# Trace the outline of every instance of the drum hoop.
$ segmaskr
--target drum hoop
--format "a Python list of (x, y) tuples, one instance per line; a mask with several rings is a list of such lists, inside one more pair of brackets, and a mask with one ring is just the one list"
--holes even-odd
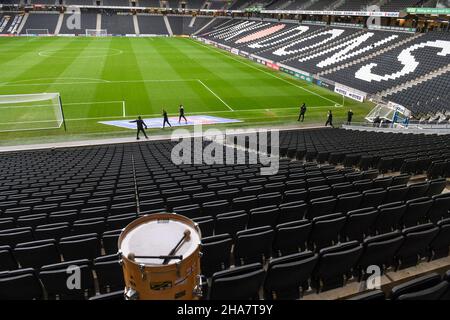
[[(198, 232), (200, 240), (201, 240), (201, 232), (197, 224), (190, 219), (182, 215), (177, 214), (173, 213), (155, 213), (142, 216), (128, 224), (125, 228), (123, 228), (118, 240), (118, 249), (120, 254), (121, 244), (125, 236), (131, 231), (138, 226), (145, 222), (152, 221), (160, 219), (167, 219), (180, 221), (185, 223), (196, 230)], [(183, 260), (165, 265), (160, 265), (156, 264), (152, 265), (145, 265), (145, 268), (151, 268), (163, 272), (169, 268), (171, 269), (177, 265), (182, 263), (187, 260), (190, 260), (195, 254), (199, 254), (201, 242), (197, 246), (197, 247), (189, 256), (183, 257)], [(122, 256), (121, 259), (125, 260), (134, 265), (138, 266), (141, 264), (134, 261), (132, 261), (125, 256)]]

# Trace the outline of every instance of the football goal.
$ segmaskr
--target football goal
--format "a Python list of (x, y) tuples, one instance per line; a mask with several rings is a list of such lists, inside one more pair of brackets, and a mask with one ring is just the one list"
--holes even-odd
[(48, 36), (49, 34), (48, 29), (26, 29), (26, 34), (29, 36)]
[(59, 93), (42, 93), (38, 94), (1, 95), (0, 96), (0, 125), (0, 132), (33, 130), (56, 129), (61, 127), (64, 123), (64, 117)]
[(108, 34), (106, 29), (86, 29), (86, 36), (101, 37), (106, 37)]

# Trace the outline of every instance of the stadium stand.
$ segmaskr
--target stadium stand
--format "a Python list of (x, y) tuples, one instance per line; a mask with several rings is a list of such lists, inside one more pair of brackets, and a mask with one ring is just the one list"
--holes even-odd
[[(378, 92), (424, 75), (440, 68), (446, 66), (450, 63), (450, 55), (447, 53), (450, 42), (450, 38), (449, 33), (431, 32), (410, 41), (406, 44), (388, 51), (385, 53), (368, 60), (344, 69), (342, 71), (329, 74), (326, 77), (330, 79), (350, 86), (363, 91), (373, 93)], [(405, 57), (401, 64), (392, 59), (401, 56)], [(415, 55), (409, 55), (410, 52)]]
[(64, 0), (64, 3), (67, 5), (94, 5), (94, 1), (92, 0)]
[(26, 22), (20, 34), (27, 34), (26, 29), (37, 29), (48, 30), (48, 34), (53, 34), (56, 28), (57, 22), (60, 15), (56, 12), (47, 13), (35, 12), (30, 13)]
[(204, 0), (190, 0), (185, 2), (185, 7), (188, 9), (203, 9), (205, 6), (206, 1)]
[(59, 33), (62, 34), (79, 34), (83, 35), (86, 34), (86, 29), (96, 29), (97, 18), (97, 14), (96, 13), (86, 12), (82, 12), (81, 20), (81, 29), (69, 29), (67, 23), (69, 16), (70, 18), (70, 14), (66, 14), (64, 15), (64, 19)]
[(227, 3), (226, 1), (216, 0), (212, 0), (208, 2), (210, 3), (209, 4), (208, 9), (215, 10), (219, 10), (223, 9), (226, 5)]
[[(234, 19), (222, 26), (212, 25), (201, 32), (200, 37), (224, 44), (272, 61), (306, 72), (319, 75), (323, 78), (372, 94), (377, 93), (407, 104), (417, 119), (427, 113), (445, 112), (450, 109), (439, 94), (439, 90), (434, 91), (434, 96), (430, 102), (425, 91), (420, 101), (414, 100), (417, 95), (405, 98), (416, 89), (422, 87), (429, 92), (433, 90), (435, 81), (445, 85), (446, 69), (450, 62), (448, 52), (449, 37), (448, 32), (431, 32), (424, 34), (374, 30), (336, 26), (321, 26), (253, 19), (249, 20)], [(398, 92), (403, 84), (413, 83), (405, 87), (410, 90)], [(387, 89), (398, 88), (394, 94)], [(413, 100), (417, 103), (417, 107), (410, 104)], [(434, 72), (439, 72), (432, 82)], [(416, 83), (421, 83), (417, 88)]]
[[(299, 299), (341, 288), (355, 282), (362, 284), (370, 275), (368, 266), (378, 266), (383, 274), (398, 274), (407, 269), (431, 264), (441, 259), (448, 259), (450, 251), (450, 194), (446, 189), (450, 171), (450, 135), (398, 133), (321, 128), (280, 131), (280, 168), (274, 176), (260, 175), (261, 164), (173, 164), (170, 154), (175, 142), (168, 140), (0, 153), (0, 299), (73, 300), (122, 300), (124, 283), (118, 253), (118, 239), (122, 229), (137, 218), (151, 213), (172, 212), (188, 217), (198, 224), (203, 236), (201, 268), (204, 276), (204, 299)], [(191, 35), (202, 29), (200, 37), (306, 72), (373, 94), (382, 94), (385, 99), (405, 106), (424, 123), (450, 124), (449, 100), (450, 74), (450, 37), (448, 32), (412, 33), (364, 29), (359, 26), (319, 25), (272, 19), (150, 14), (136, 13), (140, 34), (163, 35)], [(450, 271), (443, 275), (433, 271), (384, 290), (365, 291), (351, 300), (450, 300)], [(267, 2), (235, 0), (231, 3), (230, 10), (261, 5), (271, 9), (361, 10), (379, 1), (323, 1), (292, 0)], [(111, 35), (135, 34), (134, 15), (101, 9), (101, 27)], [(26, 34), (28, 29), (47, 29), (51, 35), (58, 24), (59, 12), (30, 12), (21, 33)], [(81, 30), (69, 30), (65, 14), (59, 33), (83, 35), (86, 29), (97, 29), (98, 12), (82, 11)], [(26, 15), (0, 13), (0, 34), (15, 33)], [(68, 290), (66, 283), (68, 266), (79, 266), (83, 280), (78, 290)], [(227, 1), (187, 1), (186, 8), (218, 9), (228, 6)], [(139, 0), (136, 6), (179, 8), (184, 1)], [(417, 5), (418, 1), (383, 0), (382, 10), (393, 11)], [(129, 0), (103, 0), (103, 5), (130, 6)], [(92, 0), (66, 0), (66, 4), (93, 4)], [(246, 150), (244, 159), (248, 159), (254, 150)]]
[(191, 35), (204, 26), (213, 18), (208, 17), (196, 16), (195, 18), (191, 16), (183, 16), (167, 15), (173, 34), (176, 35)]
[(386, 96), (387, 99), (402, 105), (406, 107), (417, 115), (425, 115), (429, 113), (445, 112), (448, 108), (449, 95), (448, 90), (450, 86), (450, 72), (446, 72), (440, 76), (418, 84), (393, 94)]
[(130, 7), (130, 1), (126, 0), (103, 0), (103, 5), (108, 6), (119, 6)]
[(22, 20), (23, 16), (23, 15), (12, 14), (8, 13), (2, 13), (4, 14), (0, 14), (0, 34), (5, 34), (16, 33), (17, 30)]
[(112, 13), (114, 14), (105, 13), (107, 14), (102, 14), (102, 29), (106, 29), (109, 34), (135, 34), (135, 31), (133, 21), (133, 16), (130, 14), (118, 14)]
[(386, 11), (397, 11), (410, 7), (415, 7), (418, 5), (423, 3), (423, 1), (415, 0), (388, 0), (385, 4), (381, 6), (381, 10)]
[(164, 23), (163, 16), (161, 15), (150, 15), (138, 14), (137, 17), (139, 25), (140, 33), (145, 34), (168, 35), (169, 34), (166, 27)]
[[(449, 255), (449, 194), (441, 194), (446, 182), (442, 177), (450, 176), (449, 163), (450, 141), (447, 136), (394, 134), (387, 138), (384, 133), (365, 132), (337, 129), (315, 129), (283, 132), (281, 136), (281, 155), (296, 159), (281, 158), (277, 175), (266, 177), (259, 176), (259, 165), (174, 165), (169, 158), (174, 142), (160, 141), (138, 144), (123, 144), (10, 153), (0, 155), (0, 254), (1, 258), (0, 273), (0, 298), (5, 299), (16, 298), (21, 287), (21, 298), (84, 299), (94, 296), (97, 282), (100, 293), (111, 293), (124, 286), (117, 275), (121, 272), (115, 253), (120, 230), (139, 215), (170, 210), (198, 221), (205, 237), (202, 264), (206, 275), (212, 279), (208, 292), (209, 299), (231, 298), (259, 298), (259, 288), (264, 288), (265, 298), (299, 298), (308, 290), (323, 292), (343, 286), (350, 280), (347, 275), (351, 271), (363, 280), (366, 265), (388, 261), (393, 270), (399, 270)], [(410, 174), (404, 174), (381, 178), (378, 173), (388, 168), (397, 173), (406, 161), (395, 161), (397, 168), (382, 165), (389, 155), (392, 159), (408, 158), (413, 153), (417, 162), (412, 174), (427, 169), (432, 162), (444, 159), (446, 165), (436, 177), (424, 183), (410, 183)], [(87, 274), (80, 291), (68, 292), (62, 281), (62, 273), (69, 264), (79, 266)], [(373, 153), (369, 167), (359, 171), (351, 167), (361, 163), (364, 156), (353, 158), (354, 152), (370, 154), (370, 149)], [(386, 245), (383, 257), (376, 257), (373, 245)], [(297, 238), (289, 235), (301, 230), (305, 237)], [(44, 287), (35, 285), (38, 278)], [(243, 286), (244, 290), (236, 290), (236, 285)], [(261, 267), (268, 263), (267, 272)], [(335, 167), (340, 162), (344, 167)], [(98, 277), (93, 278), (93, 269)], [(324, 148), (334, 146), (334, 150)]]
[(156, 0), (138, 0), (138, 5), (136, 6), (145, 7), (160, 7), (160, 1)]
[(175, 35), (184, 35), (189, 34), (191, 33), (188, 28), (189, 25), (192, 19), (192, 17), (188, 16), (176, 16), (168, 15), (168, 19), (173, 33)]
[(334, 9), (340, 11), (366, 11), (369, 6), (372, 5), (376, 5), (378, 1), (364, 0), (345, 0), (341, 5), (337, 5)]

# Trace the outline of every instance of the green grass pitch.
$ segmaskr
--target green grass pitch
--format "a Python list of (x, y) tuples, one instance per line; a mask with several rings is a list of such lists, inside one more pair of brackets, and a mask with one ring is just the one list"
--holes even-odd
[[(24, 122), (38, 120), (46, 111), (27, 113), (14, 108), (0, 108), (0, 123), (6, 123), (17, 131), (0, 133), (0, 145), (95, 138), (133, 136), (133, 131), (105, 125), (97, 122), (107, 120), (132, 119), (138, 115), (149, 117), (160, 117), (162, 108), (166, 109), (170, 115), (177, 115), (179, 103), (184, 103), (186, 114), (211, 115), (242, 120), (240, 124), (231, 124), (227, 126), (260, 126), (301, 125), (296, 121), (300, 104), (306, 101), (308, 108), (305, 124), (324, 124), (327, 110), (333, 109), (336, 123), (344, 122), (348, 108), (355, 112), (354, 121), (361, 121), (373, 106), (371, 103), (359, 103), (347, 98), (342, 108), (343, 98), (325, 89), (266, 68), (250, 61), (186, 38), (109, 38), (17, 37), (12, 38), (0, 38), (0, 95), (59, 92), (62, 98), (67, 127), (67, 133), (62, 129), (18, 131), (28, 126)], [(161, 133), (161, 129), (151, 129), (149, 133)]]

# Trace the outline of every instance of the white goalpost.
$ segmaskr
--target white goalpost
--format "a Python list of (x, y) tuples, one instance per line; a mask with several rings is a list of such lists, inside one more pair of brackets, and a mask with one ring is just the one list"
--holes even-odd
[(59, 129), (64, 123), (64, 117), (60, 95), (59, 93), (41, 93), (37, 94), (0, 95), (0, 113), (3, 117), (0, 117), (0, 132), (53, 129)]
[(86, 29), (86, 36), (99, 37), (106, 37), (108, 35), (107, 30), (108, 29)]
[(49, 34), (48, 29), (26, 29), (26, 35), (31, 36), (48, 36)]

